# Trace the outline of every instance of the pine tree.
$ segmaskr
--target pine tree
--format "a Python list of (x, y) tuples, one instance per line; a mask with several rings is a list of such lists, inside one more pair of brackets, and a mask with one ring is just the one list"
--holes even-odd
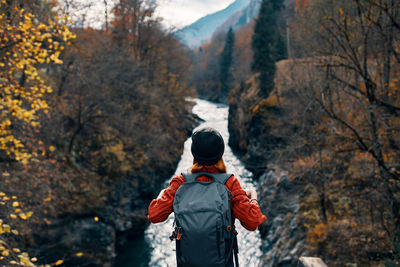
[(234, 33), (232, 29), (231, 27), (226, 35), (226, 39), (224, 48), (220, 58), (220, 73), (221, 95), (222, 99), (226, 99), (229, 92), (231, 88), (231, 84), (233, 77), (231, 71), (232, 61), (233, 57), (234, 41)]
[(274, 86), (274, 82), (273, 81), (276, 69), (275, 62), (280, 59), (284, 58), (285, 51), (284, 47), (285, 47), (283, 39), (280, 34), (277, 22), (277, 13), (283, 6), (283, 0), (263, 0), (260, 8), (259, 15), (256, 21), (252, 42), (253, 55), (252, 70), (255, 73), (260, 73), (259, 79), (261, 92), (262, 96), (268, 97)]

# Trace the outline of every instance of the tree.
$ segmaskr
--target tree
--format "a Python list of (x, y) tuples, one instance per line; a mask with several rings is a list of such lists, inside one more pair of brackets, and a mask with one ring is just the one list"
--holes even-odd
[(153, 0), (119, 0), (113, 9), (114, 19), (111, 23), (114, 27), (112, 29), (115, 41), (122, 47), (129, 47), (135, 55), (137, 60), (143, 59), (151, 48), (146, 45), (152, 41), (152, 30), (158, 26), (158, 22), (154, 17), (154, 13), (156, 6), (156, 2)]
[[(348, 191), (350, 198), (365, 203), (363, 208), (357, 207), (360, 211), (348, 209), (352, 216), (366, 219), (362, 213), (368, 212), (371, 225), (383, 232), (386, 240), (391, 240), (391, 245), (386, 244), (386, 250), (394, 251), (390, 257), (400, 260), (400, 206), (399, 192), (400, 184), (399, 123), (400, 109), (398, 76), (400, 72), (400, 60), (398, 46), (400, 38), (399, 16), (400, 2), (391, 0), (343, 1), (342, 0), (328, 1), (314, 0), (305, 5), (300, 11), (309, 38), (302, 49), (310, 51), (308, 55), (315, 55), (312, 81), (308, 88), (310, 101), (317, 103), (325, 114), (325, 126), (328, 130), (331, 148), (329, 153), (340, 153), (345, 159), (358, 163), (351, 166), (342, 161), (340, 169), (347, 168), (344, 174), (348, 177), (348, 181), (342, 181), (343, 187), (356, 184), (363, 185), (355, 192)], [(369, 212), (366, 207), (371, 207)]]
[(226, 38), (225, 45), (220, 57), (220, 72), (221, 94), (221, 98), (226, 99), (228, 95), (232, 85), (231, 85), (233, 77), (231, 71), (232, 64), (233, 58), (234, 39), (235, 37), (232, 29), (231, 27), (227, 33)]
[(251, 67), (252, 55), (251, 41), (253, 33), (254, 25), (254, 19), (252, 22), (238, 29), (235, 33), (235, 45), (233, 53), (233, 61), (234, 65), (233, 66), (232, 71), (234, 78), (234, 84), (236, 85), (249, 79), (252, 75)]
[[(118, 211), (123, 206), (123, 221), (130, 222), (133, 214), (141, 214), (131, 228), (139, 233), (146, 224), (145, 208), (166, 177), (175, 169), (184, 142), (194, 122), (189, 115), (190, 105), (185, 99), (188, 93), (186, 79), (190, 66), (188, 52), (171, 34), (165, 32), (147, 8), (153, 1), (121, 1), (119, 7), (123, 15), (111, 17), (108, 31), (81, 27), (73, 28), (74, 35), (55, 24), (48, 25), (37, 13), (27, 24), (20, 20), (21, 15), (12, 6), (9, 17), (6, 12), (0, 12), (0, 123), (22, 143), (27, 137), (24, 133), (29, 132), (30, 142), (25, 142), (27, 147), (33, 147), (37, 150), (31, 153), (35, 160), (26, 165), (15, 162), (9, 148), (0, 151), (0, 265), (10, 265), (25, 260), (25, 254), (13, 253), (12, 248), (24, 248), (31, 254), (38, 254), (39, 261), (50, 261), (61, 256), (69, 266), (88, 265), (104, 265), (113, 259), (113, 252), (102, 245), (89, 247), (86, 241), (62, 240), (47, 243), (46, 238), (67, 228), (72, 229), (79, 215), (89, 214), (88, 221), (104, 216), (121, 221)], [(31, 104), (48, 104), (35, 113), (34, 123), (40, 122), (40, 131), (30, 123), (13, 118), (12, 112), (17, 110), (3, 105), (3, 100), (12, 101), (29, 111)], [(32, 79), (30, 73), (18, 67), (21, 60), (26, 66), (26, 60), (36, 60), (34, 65), (42, 82)], [(28, 209), (34, 213), (27, 226), (19, 227), (13, 217), (29, 217)], [(12, 196), (17, 196), (25, 206), (20, 208), (3, 202)], [(26, 15), (28, 3), (35, 2), (49, 3), (49, 1), (32, 1), (13, 0), (0, 2), (24, 4)], [(64, 41), (77, 34), (73, 45), (63, 50)], [(129, 232), (125, 224), (112, 224), (117, 232)], [(9, 232), (17, 228), (20, 233), (14, 240)], [(33, 46), (34, 50), (22, 50), (24, 44)], [(43, 54), (38, 60), (31, 58), (37, 52)], [(51, 11), (60, 15), (60, 8), (51, 7)], [(50, 84), (54, 94), (46, 94)], [(78, 8), (88, 6), (75, 1)], [(10, 117), (11, 126), (3, 124)], [(61, 62), (60, 57), (66, 64), (49, 64)], [(8, 211), (12, 212), (12, 218), (8, 218)], [(54, 227), (48, 227), (52, 222)]]
[(213, 36), (212, 40), (203, 44), (200, 50), (196, 52), (193, 65), (192, 86), (196, 88), (200, 97), (203, 97), (215, 101), (219, 101), (219, 94), (220, 86), (220, 59), (224, 46), (226, 39), (226, 35), (222, 31)]
[(75, 37), (67, 27), (49, 19), (48, 23), (39, 22), (36, 16), (10, 1), (1, 1), (0, 6), (0, 38), (1, 42), (0, 49), (0, 152), (4, 151), (7, 158), (27, 163), (31, 155), (23, 143), (22, 139), (16, 135), (18, 131), (25, 128), (35, 128), (39, 126), (38, 115), (39, 111), (47, 112), (48, 108), (44, 95), (53, 91), (47, 83), (38, 68), (42, 65), (53, 63), (58, 64), (64, 63), (59, 58), (68, 40)]
[(283, 0), (264, 0), (261, 4), (259, 15), (256, 22), (252, 39), (253, 56), (252, 69), (254, 73), (259, 73), (259, 78), (261, 93), (264, 97), (268, 97), (274, 86), (274, 78), (276, 69), (275, 62), (283, 57), (285, 47), (283, 39), (280, 35), (277, 20), (278, 11), (283, 7)]

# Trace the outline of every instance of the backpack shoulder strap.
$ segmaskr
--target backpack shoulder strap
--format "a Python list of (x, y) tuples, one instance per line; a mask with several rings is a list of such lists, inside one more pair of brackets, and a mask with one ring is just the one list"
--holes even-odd
[(233, 174), (223, 173), (216, 173), (198, 172), (200, 173), (184, 174), (182, 173), (183, 176), (185, 180), (185, 183), (191, 183), (196, 182), (196, 179), (201, 176), (205, 176), (213, 178), (215, 182), (218, 182), (224, 185), (226, 182)]

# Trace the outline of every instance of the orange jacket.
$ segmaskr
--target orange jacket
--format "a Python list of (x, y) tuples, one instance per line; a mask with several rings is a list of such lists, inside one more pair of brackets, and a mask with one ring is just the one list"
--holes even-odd
[[(233, 219), (237, 218), (241, 223), (243, 227), (250, 231), (254, 231), (261, 223), (267, 219), (261, 212), (259, 205), (255, 200), (251, 202), (242, 188), (237, 178), (233, 176), (227, 180), (225, 185), (228, 190), (230, 190), (233, 196), (231, 200), (231, 207)], [(180, 185), (182, 185), (185, 181), (183, 175), (179, 175), (171, 179), (168, 189), (167, 187), (159, 198), (153, 200), (150, 204), (148, 210), (148, 219), (153, 223), (164, 222), (173, 211), (173, 203), (175, 194)], [(212, 181), (212, 179), (202, 175), (198, 180), (207, 182)], [(214, 173), (218, 172), (214, 167), (210, 167), (203, 171)]]

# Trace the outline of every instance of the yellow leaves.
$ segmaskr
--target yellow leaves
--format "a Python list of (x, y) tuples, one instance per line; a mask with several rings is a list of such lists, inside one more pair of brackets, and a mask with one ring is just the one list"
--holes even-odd
[(275, 107), (279, 104), (283, 104), (284, 100), (283, 98), (278, 98), (278, 96), (274, 95), (272, 95), (265, 99), (262, 99), (253, 109), (252, 107), (252, 112), (256, 114), (260, 112), (264, 106), (270, 108)]
[(257, 114), (259, 112), (260, 106), (258, 103), (252, 110), (253, 113)]
[(65, 262), (63, 260), (59, 260), (54, 264), (57, 266), (61, 265)]
[(61, 60), (56, 58), (54, 61), (55, 64), (61, 64), (64, 62)]
[(43, 41), (45, 39), (53, 37), (52, 36), (52, 34), (47, 32), (43, 34), (40, 36), (40, 41)]
[(18, 213), (18, 217), (17, 215), (13, 213), (10, 214), (10, 217), (13, 219), (17, 219), (15, 218), (19, 217), (21, 219), (26, 220), (32, 216), (33, 214), (33, 212), (32, 211), (26, 212), (28, 213), (22, 212), (21, 213), (21, 209), (14, 210), (16, 211), (14, 212)]
[(96, 215), (96, 217), (94, 217), (94, 221), (97, 221), (95, 222), (99, 221), (99, 219)]
[(386, 153), (382, 153), (382, 154), (384, 161), (390, 164), (396, 163), (397, 153), (395, 152), (390, 152)]
[(339, 12), (342, 17), (344, 16), (344, 12), (343, 8), (339, 8)]
[(28, 216), (24, 213), (19, 213), (19, 217), (24, 220), (28, 219)]
[(79, 252), (74, 255), (77, 257), (82, 257), (84, 254), (81, 252)]
[(0, 234), (3, 230), (4, 233), (9, 233), (11, 232), (11, 228), (10, 225), (6, 224), (3, 224), (0, 228)]
[(45, 198), (44, 201), (46, 202), (50, 202), (51, 201), (51, 197), (47, 197), (49, 198)]
[(34, 127), (36, 127), (40, 125), (39, 122), (35, 121), (33, 121), (32, 123), (31, 121), (31, 126)]
[(48, 32), (49, 31), (49, 27), (43, 23), (40, 23), (38, 27), (38, 30)]
[(60, 54), (60, 51), (57, 51), (57, 52), (51, 55), (50, 58), (53, 62), (54, 61), (55, 64), (61, 64), (64, 62), (58, 58)]
[[(2, 70), (0, 73), (0, 90), (3, 94), (0, 100), (0, 114), (2, 114), (0, 121), (0, 150), (6, 151), (6, 155), (25, 164), (29, 162), (31, 156), (25, 149), (22, 141), (17, 139), (13, 134), (14, 128), (11, 122), (20, 121), (32, 127), (38, 127), (39, 125), (37, 112), (42, 111), (46, 113), (48, 109), (48, 105), (44, 99), (44, 93), (51, 93), (52, 89), (41, 79), (37, 64), (51, 63), (58, 64), (63, 63), (60, 58), (66, 42), (75, 37), (75, 35), (69, 31), (68, 27), (59, 23), (50, 20), (46, 23), (40, 22), (36, 19), (34, 15), (22, 9), (16, 7), (15, 11), (19, 16), (18, 23), (11, 24), (6, 20), (0, 30), (1, 47), (3, 47), (3, 56), (0, 60), (0, 66)], [(25, 74), (25, 86), (21, 86), (20, 80), (22, 72)]]
[(267, 98), (268, 99), (263, 99), (260, 103), (260, 105), (269, 107), (273, 107), (277, 106), (278, 102), (278, 97), (276, 95), (272, 95)]
[(1, 255), (6, 257), (9, 256), (10, 252), (10, 251), (6, 249), (7, 250), (2, 251)]
[(32, 263), (38, 260), (36, 259), (38, 258), (35, 258), (29, 259), (29, 255), (27, 253), (23, 253), (18, 256), (20, 259), (20, 261), (24, 267), (25, 266), (33, 267), (36, 266)]
[[(1, 260), (5, 259), (3, 258), (11, 256), (11, 252), (16, 253), (12, 255), (14, 259), (15, 257), (15, 256), (19, 259), (19, 263), (15, 260), (10, 260), (9, 263), (13, 265), (19, 265), (31, 267), (35, 267), (36, 265), (32, 263), (37, 261), (37, 258), (35, 258), (35, 257), (31, 259), (29, 258), (29, 254), (25, 252), (20, 252), (22, 251), (18, 248), (12, 248), (12, 250), (11, 251), (7, 249), (3, 246), (0, 246), (0, 249), (2, 257), (0, 259)], [(6, 245), (5, 241), (4, 244), (5, 245)]]
[(23, 69), (25, 65), (25, 61), (20, 61), (16, 63), (16, 67), (20, 69)]
[[(13, 249), (7, 241), (8, 236), (7, 234), (5, 239), (0, 237), (0, 261), (6, 260), (7, 266), (12, 265), (17, 265), (35, 267), (36, 265), (32, 263), (38, 260), (35, 258), (30, 259), (28, 253), (22, 251), (18, 248), (14, 247)], [(18, 217), (24, 220), (27, 219), (33, 215), (33, 212), (29, 212), (25, 213), (21, 211), (20, 207), (24, 205), (20, 202), (16, 201), (18, 199), (17, 196), (7, 197), (4, 192), (0, 192), (0, 197), (7, 200), (14, 200), (8, 204), (15, 209), (15, 213), (19, 216), (13, 213), (9, 214), (12, 219), (17, 219)], [(11, 228), (10, 224), (5, 224), (1, 218), (0, 220), (0, 235), (12, 233), (14, 235), (19, 235), (19, 231)], [(9, 176), (8, 172), (5, 176)], [(6, 202), (3, 203), (6, 204)]]
[(113, 145), (110, 146), (106, 148), (106, 151), (110, 153), (112, 153), (117, 157), (119, 161), (123, 161), (125, 159), (126, 155), (126, 153), (124, 151), (123, 143), (120, 142), (120, 143)]

